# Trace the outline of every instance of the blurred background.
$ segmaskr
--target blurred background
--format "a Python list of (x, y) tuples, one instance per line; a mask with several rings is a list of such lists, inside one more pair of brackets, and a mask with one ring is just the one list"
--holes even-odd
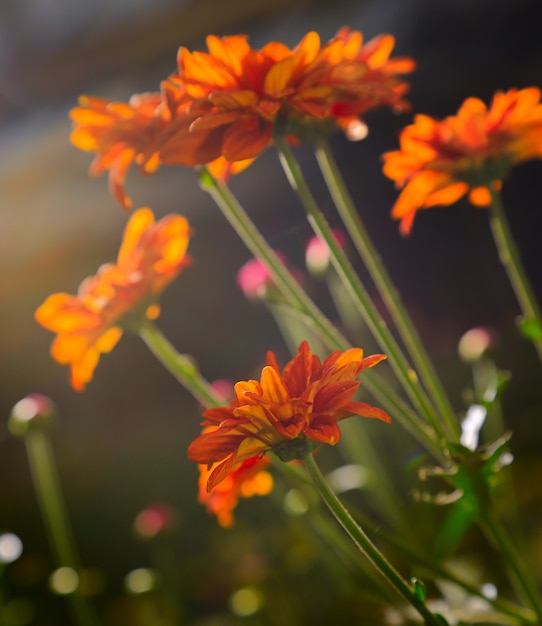
[[(474, 94), (487, 102), (496, 90), (542, 84), (542, 4), (536, 0), (334, 0), (93, 0), (3, 0), (0, 8), (0, 416), (0, 531), (17, 533), (25, 546), (21, 558), (1, 570), (6, 624), (52, 626), (72, 623), (61, 598), (50, 592), (48, 580), (54, 566), (34, 494), (23, 443), (9, 435), (6, 422), (14, 403), (35, 391), (53, 397), (61, 413), (52, 436), (58, 467), (83, 564), (90, 569), (94, 599), (105, 625), (167, 624), (153, 617), (152, 593), (137, 594), (126, 581), (130, 572), (144, 568), (175, 567), (180, 593), (166, 611), (181, 623), (217, 626), (235, 624), (339, 624), (361, 618), (353, 597), (333, 584), (334, 559), (323, 558), (312, 536), (276, 502), (259, 499), (240, 503), (239, 524), (223, 531), (196, 501), (197, 468), (185, 458), (187, 445), (199, 433), (200, 409), (136, 337), (125, 335), (114, 352), (103, 357), (86, 392), (78, 395), (69, 385), (68, 370), (52, 361), (48, 353), (52, 335), (37, 325), (32, 313), (54, 291), (75, 292), (81, 280), (115, 257), (127, 217), (108, 193), (107, 181), (86, 176), (92, 156), (70, 146), (68, 113), (83, 93), (124, 101), (134, 92), (157, 91), (160, 81), (174, 71), (178, 46), (203, 50), (205, 35), (247, 33), (254, 48), (276, 39), (293, 46), (310, 30), (317, 30), (325, 42), (344, 24), (362, 32), (367, 40), (386, 31), (397, 37), (394, 54), (415, 57), (419, 67), (410, 78), (412, 110), (440, 117), (454, 113), (465, 98)], [(403, 239), (389, 214), (397, 192), (381, 173), (380, 154), (397, 147), (398, 131), (412, 120), (385, 110), (368, 114), (369, 137), (355, 144), (338, 135), (331, 139), (332, 148), (374, 240), (437, 365), (458, 411), (465, 410), (464, 390), (471, 384), (469, 367), (457, 359), (457, 342), (468, 329), (481, 325), (496, 331), (492, 355), (498, 366), (514, 373), (504, 399), (506, 427), (514, 431), (515, 470), (534, 552), (542, 559), (539, 471), (542, 437), (540, 367), (533, 349), (516, 334), (514, 321), (519, 311), (495, 252), (486, 213), (463, 203), (421, 214), (409, 239)], [(248, 301), (236, 286), (236, 271), (251, 257), (188, 169), (162, 167), (153, 177), (141, 178), (134, 169), (126, 184), (135, 206), (151, 206), (158, 217), (174, 211), (186, 215), (195, 231), (189, 250), (195, 261), (165, 292), (159, 326), (180, 351), (193, 355), (206, 379), (246, 379), (256, 374), (268, 349), (274, 349), (283, 363), (289, 354), (268, 310)], [(284, 177), (275, 154), (268, 149), (248, 171), (232, 180), (230, 185), (275, 249), (301, 270), (311, 230)], [(504, 202), (535, 291), (542, 296), (540, 162), (518, 167), (504, 187)], [(174, 530), (157, 541), (142, 541), (134, 531), (133, 522), (142, 509), (163, 502), (174, 512)], [(339, 225), (310, 149), (300, 148), (296, 153), (332, 225)], [(232, 597), (245, 587), (264, 589), (254, 611), (239, 609)], [(308, 279), (306, 285), (325, 311), (334, 314), (324, 285)], [(408, 515), (409, 483), (397, 507)], [(393, 460), (399, 472), (408, 465), (407, 457)], [(329, 612), (341, 602), (344, 617)]]

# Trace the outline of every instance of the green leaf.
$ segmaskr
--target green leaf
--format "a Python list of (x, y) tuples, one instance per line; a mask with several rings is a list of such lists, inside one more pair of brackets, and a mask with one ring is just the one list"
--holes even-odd
[(466, 534), (470, 529), (476, 518), (477, 511), (467, 499), (463, 498), (458, 502), (454, 504), (443, 523), (435, 540), (432, 551), (435, 557), (439, 559), (446, 558), (454, 554)]

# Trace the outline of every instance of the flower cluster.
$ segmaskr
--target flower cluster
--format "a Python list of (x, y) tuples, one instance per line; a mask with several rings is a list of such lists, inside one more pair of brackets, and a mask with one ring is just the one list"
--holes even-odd
[(491, 203), (490, 188), (498, 189), (512, 166), (534, 158), (542, 158), (542, 107), (540, 89), (533, 87), (520, 90), (513, 89), (496, 93), (489, 108), (478, 98), (467, 98), (455, 115), (440, 121), (425, 115), (416, 115), (414, 123), (403, 130), (400, 137), (400, 150), (384, 154), (384, 173), (403, 189), (394, 206), (391, 216), (401, 220), (401, 233), (409, 234), (417, 210), (440, 205), (451, 205), (468, 193), (472, 204), (485, 207)]
[(220, 38), (211, 35), (207, 39), (208, 53), (180, 49), (178, 55), (178, 71), (162, 83), (160, 92), (133, 96), (129, 103), (110, 102), (85, 96), (71, 113), (74, 124), (72, 140), (78, 148), (97, 153), (90, 170), (93, 175), (109, 170), (110, 186), (117, 200), (127, 209), (132, 205), (124, 190), (125, 174), (134, 161), (144, 173), (152, 173), (160, 163), (193, 166), (209, 164), (214, 175), (224, 178), (245, 168), (270, 144), (275, 133), (296, 141), (317, 138), (338, 127), (346, 130), (369, 110), (382, 105), (403, 111), (409, 106), (403, 97), (409, 87), (399, 76), (414, 69), (414, 62), (406, 58), (389, 58), (395, 44), (392, 35), (382, 35), (364, 44), (362, 33), (344, 28), (323, 46), (317, 33), (309, 32), (293, 50), (279, 42), (270, 42), (259, 50), (251, 48), (245, 36), (239, 35)]
[[(449, 504), (462, 500), (461, 524), (438, 529), (427, 526), (405, 553), (412, 565), (470, 594), (479, 594), (485, 617), (493, 623), (542, 623), (542, 602), (521, 554), (515, 552), (498, 515), (496, 472), (513, 459), (505, 450), (510, 434), (478, 447), (479, 429), (508, 380), (495, 368), (485, 368), (483, 404), (471, 404), (461, 425), (454, 408), (364, 226), (324, 138), (331, 131), (342, 130), (349, 139), (361, 139), (367, 130), (362, 116), (379, 105), (406, 112), (408, 84), (401, 78), (415, 67), (412, 59), (391, 57), (395, 39), (386, 34), (364, 43), (361, 33), (344, 27), (326, 44), (312, 31), (293, 48), (274, 41), (254, 50), (245, 36), (207, 37), (207, 52), (179, 49), (176, 72), (161, 83), (158, 93), (135, 94), (126, 104), (83, 95), (72, 113), (72, 142), (81, 149), (96, 154), (89, 170), (94, 176), (108, 171), (111, 193), (125, 209), (133, 208), (124, 186), (131, 165), (150, 175), (162, 164), (199, 167), (201, 187), (208, 191), (255, 258), (240, 269), (237, 283), (248, 298), (265, 301), (287, 343), (300, 346), (283, 369), (270, 351), (258, 380), (239, 380), (232, 390), (223, 379), (211, 386), (200, 374), (192, 356), (178, 353), (152, 322), (160, 314), (159, 295), (190, 261), (187, 252), (191, 231), (186, 218), (172, 214), (156, 222), (151, 209), (138, 209), (129, 219), (116, 262), (105, 265), (80, 285), (77, 295), (54, 293), (36, 310), (36, 321), (56, 335), (51, 347), (52, 358), (71, 367), (71, 385), (80, 392), (91, 379), (101, 354), (112, 350), (125, 330), (138, 333), (158, 359), (204, 407), (201, 433), (188, 447), (188, 458), (199, 465), (199, 500), (224, 528), (232, 525), (239, 500), (272, 491), (277, 460), (301, 466), (299, 472), (286, 469), (302, 496), (307, 477), (356, 547), (429, 626), (443, 626), (448, 618), (434, 612), (421, 581), (407, 582), (358, 524), (364, 514), (350, 515), (336, 494), (365, 485), (365, 463), (370, 462), (373, 480), (367, 487), (386, 497), (372, 499), (384, 524), (394, 524), (393, 506), (397, 493), (391, 483), (376, 481), (387, 472), (385, 455), (368, 455), (369, 444), (354, 436), (347, 442), (352, 464), (324, 478), (314, 454), (323, 443), (333, 446), (341, 440), (340, 421), (356, 415), (390, 423), (387, 411), (356, 399), (362, 373), (387, 358), (383, 353), (364, 356), (362, 348), (350, 347), (341, 330), (319, 309), (283, 256), (274, 252), (224, 182), (229, 175), (239, 173), (273, 143), (277, 146), (285, 173), (305, 210), (316, 236), (305, 250), (307, 271), (328, 281), (329, 292), (347, 336), (357, 337), (361, 322), (389, 357), (394, 383), (368, 372), (364, 382), (374, 396), (441, 466), (420, 469), (419, 477), (439, 476), (453, 488), (453, 493), (420, 493), (421, 501)], [(410, 232), (417, 210), (454, 203), (466, 194), (474, 205), (490, 207), (492, 228), (500, 255), (524, 315), (520, 327), (542, 357), (542, 316), (508, 228), (498, 192), (511, 167), (542, 156), (542, 91), (532, 87), (496, 93), (490, 105), (468, 97), (455, 114), (440, 121), (421, 114), (400, 135), (400, 149), (384, 154), (384, 173), (402, 190), (392, 211), (404, 235)], [(524, 607), (476, 589), (457, 572), (449, 572), (416, 546), (432, 545), (437, 556), (450, 558), (474, 523), (500, 551), (513, 575), (510, 582), (531, 606)], [(290, 148), (302, 142), (314, 144), (321, 173), (349, 238), (330, 227)], [(45, 397), (33, 395), (15, 405), (9, 422), (12, 434), (42, 433), (55, 411)], [(163, 541), (176, 526), (176, 513), (169, 505), (155, 504), (139, 512), (133, 527), (140, 539)], [(381, 314), (347, 255), (348, 241), (356, 248), (391, 324)], [(488, 337), (477, 337), (479, 346), (459, 344), (462, 357), (475, 363), (487, 348)], [(61, 499), (43, 508), (51, 526), (62, 530)], [(318, 522), (316, 526), (338, 551), (344, 548), (334, 529)], [(305, 337), (309, 334), (332, 352), (322, 359), (312, 352)], [(472, 623), (470, 617), (452, 617), (454, 623)], [(400, 612), (387, 614), (391, 621), (402, 621)], [(54, 494), (54, 481), (49, 481), (47, 498)], [(405, 543), (387, 537), (394, 549)], [(410, 535), (416, 524), (404, 524)]]
[(213, 468), (208, 477), (207, 490), (211, 491), (246, 461), (272, 451), (283, 461), (302, 459), (319, 443), (334, 445), (340, 440), (340, 431), (337, 422), (354, 414), (389, 422), (390, 418), (385, 411), (366, 403), (352, 400), (360, 384), (357, 378), (363, 370), (374, 366), (386, 357), (380, 354), (364, 357), (360, 348), (333, 352), (323, 362), (311, 352), (307, 341), (302, 341), (295, 357), (281, 371), (274, 354), (269, 352), (259, 380), (239, 381), (235, 386), (235, 397), (227, 407), (207, 409), (204, 414), (204, 433), (190, 445), (188, 453), (190, 459)]
[(120, 338), (124, 329), (138, 326), (145, 318), (154, 319), (159, 315), (160, 309), (156, 299), (164, 289), (190, 261), (186, 253), (191, 232), (186, 218), (176, 215), (169, 215), (155, 223), (154, 215), (150, 209), (144, 208), (133, 213), (126, 227), (123, 240), (116, 263), (103, 265), (95, 276), (89, 277), (81, 283), (77, 295), (58, 293), (49, 296), (35, 313), (36, 319), (42, 326), (58, 334), (51, 347), (52, 357), (60, 364), (71, 364), (71, 381), (74, 388), (80, 392), (91, 379), (101, 353), (106, 353), (112, 350)]

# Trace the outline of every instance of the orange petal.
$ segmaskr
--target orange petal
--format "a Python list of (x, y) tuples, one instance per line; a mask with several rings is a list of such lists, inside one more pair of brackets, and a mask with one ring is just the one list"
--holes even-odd
[(118, 255), (117, 260), (118, 265), (124, 265), (128, 264), (133, 254), (135, 249), (139, 246), (143, 233), (149, 229), (154, 224), (155, 220), (153, 212), (148, 208), (142, 208), (133, 213), (125, 228), (123, 239)]
[(387, 423), (391, 423), (391, 417), (383, 410), (379, 408), (363, 402), (351, 402), (349, 405), (345, 406), (345, 410), (360, 416), (369, 418), (373, 418), (378, 419)]
[(127, 171), (134, 160), (135, 156), (135, 150), (131, 149), (126, 149), (121, 152), (110, 168), (109, 179), (109, 184), (110, 190), (114, 198), (118, 201), (121, 206), (127, 210), (132, 209), (132, 202), (128, 195), (126, 194), (124, 186)]
[(396, 219), (400, 218), (424, 206), (429, 195), (455, 182), (448, 174), (433, 172), (435, 171), (424, 171), (415, 175), (406, 185), (399, 196), (392, 210), (392, 217)]
[(69, 333), (81, 330), (83, 331), (99, 327), (102, 317), (88, 310), (77, 297), (62, 293), (57, 293), (48, 297), (40, 307), (36, 310), (35, 316), (36, 321), (49, 330), (59, 333)]
[(71, 373), (71, 383), (73, 388), (77, 391), (82, 391), (85, 389), (85, 385), (92, 380), (93, 373), (99, 361), (100, 355), (99, 350), (91, 348), (83, 354), (81, 359), (74, 362), (72, 362)]
[(226, 130), (222, 147), (222, 155), (229, 161), (240, 161), (256, 157), (270, 144), (272, 136), (272, 128), (271, 124), (257, 118), (247, 118), (233, 124)]
[(262, 389), (263, 395), (265, 399), (273, 403), (282, 404), (289, 400), (289, 395), (280, 375), (276, 371), (273, 367), (265, 366), (262, 371), (260, 384)]
[(491, 192), (485, 187), (481, 186), (473, 189), (469, 192), (469, 201), (474, 205), (480, 207), (487, 207), (491, 205), (492, 201)]
[(95, 348), (102, 353), (109, 353), (113, 349), (120, 339), (123, 333), (122, 329), (119, 327), (112, 327), (99, 337), (95, 344)]
[(290, 84), (294, 67), (294, 59), (289, 57), (272, 66), (265, 78), (263, 90), (265, 94), (271, 97), (282, 97)]

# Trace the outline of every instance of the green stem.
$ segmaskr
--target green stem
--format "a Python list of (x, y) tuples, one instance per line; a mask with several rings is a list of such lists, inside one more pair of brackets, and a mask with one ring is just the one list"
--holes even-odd
[[(336, 350), (345, 350), (350, 347), (347, 341), (317, 307), (302, 288), (263, 237), (250, 219), (246, 212), (225, 184), (211, 176), (205, 168), (200, 168), (202, 186), (211, 196), (230, 224), (254, 256), (265, 263), (273, 280), (291, 307), (308, 318), (329, 348)], [(365, 387), (379, 402), (386, 411), (399, 420), (406, 429), (437, 458), (442, 459), (443, 454), (431, 428), (396, 394), (394, 390), (373, 371), (366, 371), (364, 378)]]
[(292, 187), (296, 192), (307, 212), (309, 221), (315, 232), (328, 246), (334, 267), (348, 289), (359, 312), (364, 318), (372, 333), (382, 349), (387, 355), (399, 381), (411, 400), (441, 437), (445, 438), (441, 425), (435, 415), (430, 402), (419, 383), (418, 377), (407, 361), (402, 351), (379, 314), (373, 302), (337, 241), (323, 214), (319, 209), (286, 140), (282, 138), (276, 138), (275, 142), (279, 151), (281, 162)]
[[(472, 595), (482, 598), (488, 602), (498, 611), (516, 619), (521, 623), (538, 623), (537, 617), (534, 611), (517, 605), (501, 597), (489, 599), (483, 594), (479, 586), (463, 578), (445, 566), (440, 564), (433, 558), (416, 550), (411, 542), (407, 543), (398, 539), (396, 535), (385, 530), (381, 524), (375, 522), (355, 509), (352, 514), (357, 524), (362, 526), (371, 533), (378, 533), (379, 539), (389, 546), (403, 553), (406, 558), (424, 569), (434, 577), (450, 581), (461, 587)], [(314, 491), (314, 483), (308, 479), (306, 473), (302, 472), (300, 467), (291, 463), (281, 463), (276, 466), (281, 469), (284, 476), (291, 479), (291, 483), (304, 492), (310, 505), (314, 505), (310, 496)], [(331, 542), (344, 552), (345, 547), (341, 537), (345, 535), (337, 536), (337, 526), (327, 528), (327, 534)], [(352, 553), (349, 547), (346, 551), (351, 559)]]
[(357, 211), (327, 143), (322, 141), (316, 149), (316, 156), (321, 170), (331, 195), (343, 222), (355, 246), (370, 274), (385, 304), (410, 355), (423, 383), (434, 403), (448, 431), (448, 435), (455, 439), (459, 437), (459, 429), (453, 408), (450, 402), (419, 336), (383, 263)]
[(208, 408), (222, 405), (223, 401), (214, 391), (211, 386), (199, 373), (195, 364), (191, 358), (178, 352), (156, 326), (147, 320), (139, 329), (140, 336), (156, 357), (173, 376), (203, 405)]
[[(491, 210), (491, 227), (501, 262), (505, 269), (525, 319), (535, 321), (540, 329), (542, 327), (542, 317), (540, 309), (522, 264), (519, 252), (508, 223), (502, 203), (500, 193), (492, 187), (489, 187), (492, 199)], [(533, 342), (540, 358), (542, 361), (542, 339), (536, 338)]]
[(313, 320), (316, 327), (327, 343), (340, 349), (345, 349), (348, 345), (347, 341), (330, 321), (323, 315), (312, 301), (306, 295), (299, 284), (293, 277), (284, 264), (269, 246), (247, 214), (225, 184), (211, 176), (207, 170), (203, 169), (202, 184), (222, 211), (229, 223), (254, 256), (264, 261), (275, 283), (284, 296), (293, 307), (305, 312)]
[[(24, 437), (33, 482), (38, 502), (56, 562), (59, 567), (68, 567), (79, 573), (81, 569), (62, 494), (49, 438), (47, 433), (40, 429), (31, 429)], [(86, 599), (77, 588), (75, 592), (68, 594), (66, 599), (70, 606), (76, 622), (79, 626), (95, 626), (98, 622), (91, 607)]]
[(534, 580), (525, 566), (524, 561), (519, 555), (502, 526), (489, 511), (481, 520), (481, 525), (488, 539), (501, 554), (506, 565), (510, 571), (511, 577), (519, 594), (529, 603), (536, 614), (537, 618), (537, 623), (542, 624), (542, 598)]
[(446, 623), (439, 617), (434, 614), (426, 607), (425, 602), (418, 597), (408, 583), (387, 559), (384, 555), (372, 542), (362, 529), (348, 512), (333, 491), (329, 487), (319, 469), (312, 455), (305, 457), (304, 463), (319, 493), (327, 506), (358, 548), (381, 574), (419, 613), (427, 626), (441, 626)]

